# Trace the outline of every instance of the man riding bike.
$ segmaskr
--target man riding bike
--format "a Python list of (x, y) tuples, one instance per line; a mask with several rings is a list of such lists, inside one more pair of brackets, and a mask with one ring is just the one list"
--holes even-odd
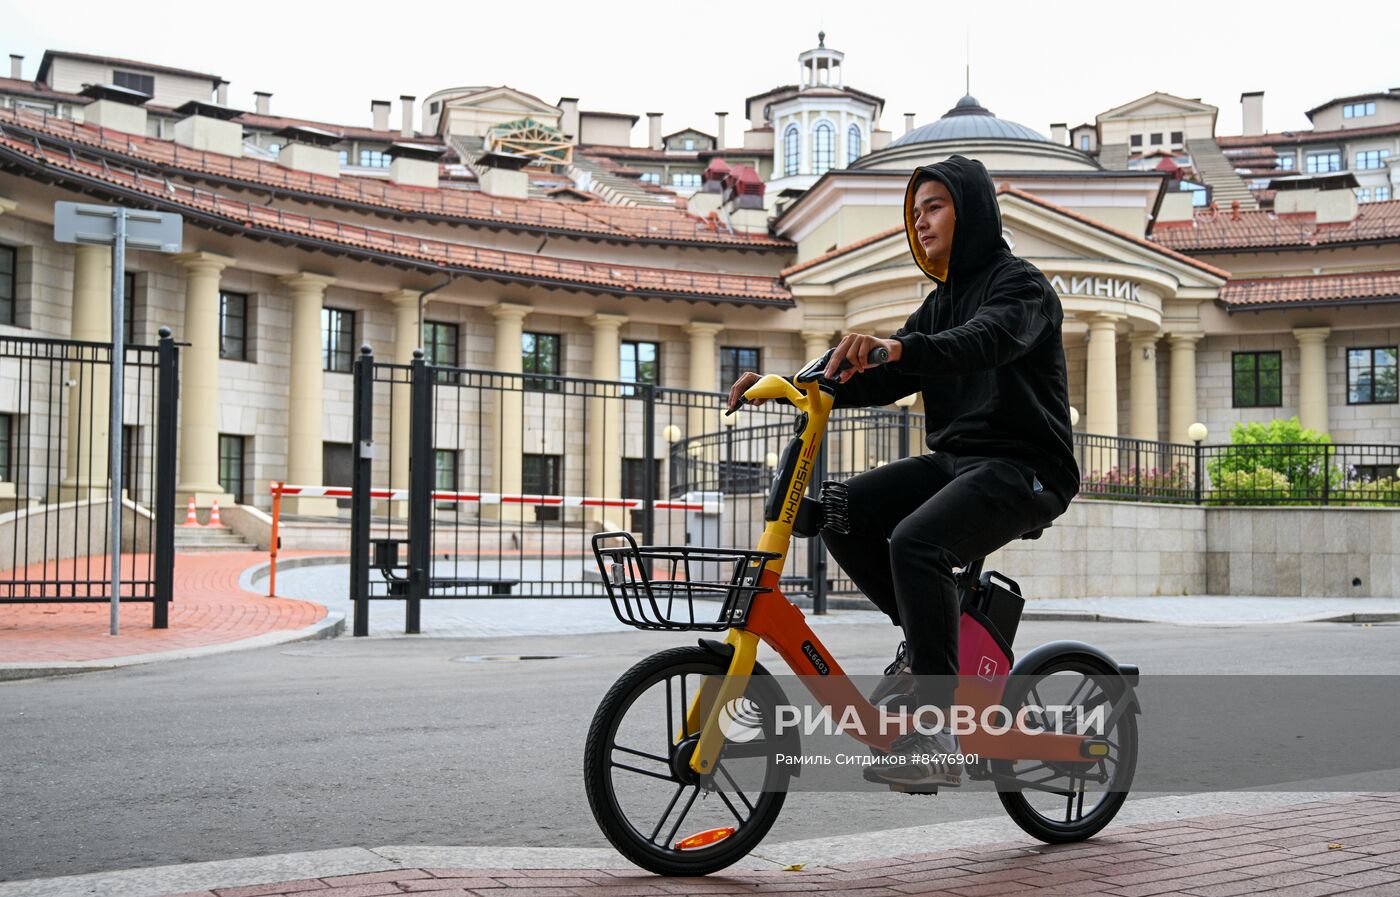
[[(1080, 475), (1073, 453), (1062, 332), (1063, 311), (1057, 294), (1036, 266), (1012, 254), (1004, 239), (994, 185), (982, 163), (955, 154), (945, 161), (916, 169), (907, 185), (904, 208), (907, 237), (916, 263), (937, 285), (892, 338), (855, 333), (845, 335), (832, 353), (825, 375), (837, 381), (833, 407), (883, 406), (916, 392), (923, 396), (928, 454), (909, 457), (860, 474), (847, 481), (850, 533), (821, 532), (830, 553), (862, 592), (904, 630), (905, 639), (871, 698), (909, 709), (935, 707), (947, 717), (957, 683), (959, 608), (953, 571), (1056, 519), (1078, 491)], [(959, 753), (957, 738), (946, 725), (929, 735), (915, 730), (894, 741), (888, 762), (866, 769), (868, 779), (895, 785), (959, 785), (961, 768), (945, 756)], [(730, 389), (731, 409), (759, 375), (746, 371)], [(877, 346), (889, 350), (888, 364), (872, 367), (867, 360)], [(837, 374), (843, 360), (852, 366)]]

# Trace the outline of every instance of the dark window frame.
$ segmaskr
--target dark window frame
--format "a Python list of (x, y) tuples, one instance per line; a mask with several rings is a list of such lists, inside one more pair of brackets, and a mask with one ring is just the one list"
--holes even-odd
[[(1265, 408), (1282, 406), (1282, 352), (1277, 350), (1263, 350), (1261, 351), (1242, 351), (1232, 352), (1231, 358), (1232, 384), (1232, 408)], [(1253, 378), (1252, 393), (1252, 401), (1241, 402), (1241, 388), (1240, 375), (1245, 372), (1241, 371), (1239, 361), (1245, 358), (1253, 359), (1252, 369), (1247, 372)], [(1277, 376), (1275, 401), (1266, 401), (1270, 397), (1264, 394), (1264, 387), (1261, 381), (1261, 372), (1273, 374)], [(1260, 361), (1267, 357), (1277, 359), (1277, 368), (1272, 371), (1262, 371)]]
[[(619, 379), (626, 383), (656, 386), (660, 385), (660, 377), (662, 353), (662, 345), (659, 341), (630, 339), (621, 341), (619, 352)], [(651, 362), (652, 377), (648, 380), (642, 376), (641, 346), (651, 346), (653, 356)], [(627, 353), (629, 346), (633, 352), (631, 377), (627, 369), (628, 362)], [(624, 395), (636, 395), (638, 390), (628, 389), (623, 392)]]
[[(523, 331), (521, 337), (522, 372), (526, 374), (540, 374), (558, 376), (562, 371), (562, 334), (536, 331)], [(527, 376), (522, 382), (522, 388), (529, 391), (560, 392), (561, 383), (556, 380), (550, 380)], [(552, 351), (545, 353), (540, 352), (541, 338), (552, 340)], [(540, 357), (550, 358), (550, 370), (544, 370), (540, 368)], [(526, 338), (532, 340), (532, 348), (526, 350)]]
[[(0, 260), (5, 263), (0, 265), (0, 324), (15, 325), (17, 320), (18, 269), (19, 265), (18, 247), (0, 244)], [(3, 283), (8, 280), (8, 290), (4, 290)]]
[[(354, 310), (322, 306), (322, 341), (323, 371), (334, 373), (349, 373), (353, 370), (356, 314)], [(342, 325), (348, 320), (348, 328)]]
[(812, 128), (812, 175), (821, 175), (835, 167), (835, 156), (836, 134), (834, 125), (830, 122), (825, 120), (819, 120)]
[[(521, 481), (523, 494), (546, 495), (562, 495), (562, 455), (543, 453), (522, 453), (521, 458)], [(536, 520), (541, 522), (559, 520), (560, 508), (556, 505), (535, 505)]]
[(0, 482), (13, 482), (14, 448), (15, 422), (19, 416), (11, 412), (2, 412), (0, 416)]
[[(750, 370), (757, 372), (762, 372), (762, 347), (744, 346), (720, 346), (720, 374), (721, 382), (718, 388), (727, 389), (743, 373)], [(741, 353), (750, 352), (754, 353), (754, 363), (751, 367), (744, 364), (741, 360)]]
[(113, 85), (137, 91), (154, 96), (154, 76), (152, 75), (114, 69), (113, 74)]
[(1163, 132), (1150, 132), (1149, 135), (1150, 138), (1149, 143), (1154, 146), (1159, 146), (1163, 144)]
[[(1376, 352), (1390, 352), (1397, 362), (1390, 365), (1381, 365), (1382, 368), (1388, 367), (1400, 369), (1400, 353), (1395, 346), (1357, 346), (1347, 348), (1346, 375), (1347, 404), (1354, 406), (1400, 404), (1400, 391), (1387, 398), (1376, 398)], [(1353, 400), (1353, 369), (1366, 371), (1369, 375), (1368, 385), (1370, 394), (1370, 399)], [(1354, 368), (1352, 360), (1353, 353), (1367, 352), (1368, 364), (1363, 368)]]
[(853, 123), (848, 126), (847, 133), (847, 153), (848, 157), (847, 162), (848, 165), (860, 157), (863, 144), (863, 132), (858, 124)]
[(1144, 140), (1144, 134), (1130, 134), (1130, 147), (1140, 148), (1143, 144)]
[(1171, 146), (1184, 145), (1184, 131), (1170, 131), (1170, 136)]
[(784, 132), (784, 176), (794, 176), (800, 173), (801, 152), (800, 141), (800, 128), (794, 123), (788, 126)]
[[(249, 294), (221, 289), (219, 293), (219, 358), (229, 360), (250, 361), (248, 349), (248, 309), (251, 303)], [(236, 338), (238, 342), (238, 352), (231, 352), (228, 347), (229, 337), (225, 322), (238, 319), (241, 332)], [(237, 297), (241, 302), (241, 311), (235, 315), (229, 313), (229, 301), (230, 297)]]
[[(248, 470), (247, 465), (247, 437), (240, 434), (230, 434), (220, 433), (218, 439), (218, 472), (220, 488), (229, 494), (233, 495), (236, 503), (243, 504), (246, 491)], [(225, 463), (237, 463), (237, 489), (230, 489), (227, 484), (233, 481), (225, 475)], [(237, 446), (237, 451), (231, 453), (225, 450), (232, 446)]]

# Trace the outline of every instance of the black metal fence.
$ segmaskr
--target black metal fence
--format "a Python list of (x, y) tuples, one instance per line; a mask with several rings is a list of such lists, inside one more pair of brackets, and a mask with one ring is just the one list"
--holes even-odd
[(178, 350), (165, 329), (157, 346), (127, 346), (124, 350), (124, 421), (122, 437), (123, 518), (120, 556), (111, 558), (110, 422), (112, 348), (110, 344), (46, 338), (0, 337), (0, 603), (103, 602), (110, 600), (112, 565), (119, 565), (121, 601), (152, 602), (154, 627), (165, 628), (172, 595), (176, 393), (178, 388)]
[[(720, 394), (646, 384), (435, 366), (420, 359), (409, 365), (378, 362), (365, 349), (355, 363), (352, 593), (356, 602), (355, 633), (366, 634), (371, 599), (404, 600), (407, 632), (418, 631), (421, 601), (439, 598), (515, 597), (599, 597), (602, 593), (588, 539), (603, 529), (631, 531), (641, 544), (725, 547), (753, 545), (763, 526), (763, 504), (783, 447), (792, 435), (796, 416), (790, 405), (776, 401), (726, 417)], [(1392, 473), (1400, 455), (1398, 446), (1199, 446), (1074, 434), (1084, 498), (1177, 502), (1400, 503)], [(902, 408), (835, 410), (811, 484), (814, 492), (824, 479), (842, 479), (923, 450), (924, 416)], [(785, 592), (821, 608), (827, 594), (857, 591), (812, 540), (795, 540), (784, 571)]]

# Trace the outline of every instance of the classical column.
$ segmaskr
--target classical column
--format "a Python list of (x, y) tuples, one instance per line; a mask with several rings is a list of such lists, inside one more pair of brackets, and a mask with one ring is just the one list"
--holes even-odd
[[(716, 368), (717, 352), (716, 335), (724, 329), (720, 323), (692, 321), (684, 325), (683, 330), (690, 338), (689, 389), (711, 392), (721, 389), (726, 390), (733, 384), (719, 384)], [(692, 407), (688, 413), (686, 431), (682, 436), (682, 440), (690, 440), (708, 433), (718, 433), (720, 429), (719, 410), (709, 411), (700, 407)], [(719, 443), (715, 441), (711, 451), (701, 453), (705, 461), (718, 463)]]
[(1326, 372), (1326, 343), (1331, 327), (1309, 327), (1292, 329), (1300, 350), (1299, 420), (1303, 427), (1325, 434), (1329, 429)]
[(1169, 428), (1168, 439), (1173, 442), (1190, 443), (1188, 429), (1197, 419), (1196, 344), (1203, 338), (1203, 334), (1196, 332), (1167, 333), (1171, 352), (1169, 376)]
[[(322, 311), (325, 288), (335, 280), (331, 277), (300, 272), (279, 279), (292, 293), (291, 353), (289, 402), (287, 479), (294, 484), (323, 485), (323, 394), (324, 366), (322, 340)], [(293, 498), (284, 499), (284, 509), (290, 513), (333, 516), (337, 513), (334, 498)]]
[[(598, 391), (588, 404), (587, 493), (591, 497), (621, 498), (621, 402), (616, 387), (597, 384), (591, 388)], [(591, 374), (594, 380), (616, 382), (620, 375), (620, 327), (628, 320), (625, 315), (609, 314), (594, 314), (586, 319), (593, 332), (593, 357)], [(605, 522), (608, 509), (595, 508), (591, 517), (600, 522)], [(612, 517), (619, 518), (623, 515), (613, 513)]]
[[(390, 487), (396, 489), (408, 489), (411, 417), (411, 389), (407, 382), (392, 385), (392, 405), (390, 443)], [(399, 290), (385, 294), (385, 298), (395, 310), (395, 334), (393, 363), (407, 365), (412, 363), (414, 351), (419, 348), (422, 341), (418, 325), (418, 309), (419, 291)], [(393, 502), (388, 506), (392, 515), (407, 514), (407, 502)]]
[[(109, 457), (110, 447), (111, 369), (107, 364), (73, 363), (69, 370), (69, 384), (64, 387), (68, 409), (66, 468), (59, 492), (59, 500), (105, 499), (108, 494)], [(111, 249), (105, 246), (79, 245), (75, 247), (71, 332), (72, 339), (106, 343), (111, 343)], [(81, 356), (90, 363), (96, 360), (93, 353), (86, 351)]]
[[(802, 330), (801, 335), (804, 345), (805, 359), (809, 361), (815, 359), (831, 348), (833, 332), (829, 330)], [(728, 385), (722, 384), (721, 388), (727, 388)]]
[(234, 498), (222, 489), (218, 477), (220, 314), (219, 282), (222, 270), (234, 262), (232, 258), (206, 252), (192, 252), (175, 256), (186, 268), (185, 324), (183, 339), (191, 345), (181, 351), (179, 459), (177, 499), (182, 506), (191, 495), (199, 507), (208, 507), (215, 499), (228, 506)]
[(1087, 359), (1085, 433), (1113, 437), (1118, 436), (1118, 402), (1116, 348), (1116, 325), (1124, 316), (1109, 314), (1092, 314), (1087, 316), (1089, 334)]
[[(493, 424), (491, 449), (495, 456), (496, 491), (507, 494), (517, 494), (522, 491), (523, 377), (503, 377), (503, 389), (496, 394), (499, 405)], [(495, 345), (495, 370), (504, 373), (519, 373), (523, 371), (522, 354), (523, 319), (531, 310), (530, 306), (510, 303), (499, 303), (489, 308), (496, 322)], [(523, 506), (513, 505), (487, 505), (482, 508), (482, 516), (519, 520), (522, 516)]]
[(1154, 332), (1142, 334), (1133, 334), (1129, 336), (1130, 354), (1130, 435), (1136, 439), (1159, 440), (1159, 418), (1156, 344), (1161, 334)]

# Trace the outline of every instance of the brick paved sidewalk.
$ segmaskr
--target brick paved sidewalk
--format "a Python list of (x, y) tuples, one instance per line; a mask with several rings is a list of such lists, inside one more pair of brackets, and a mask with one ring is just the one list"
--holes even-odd
[(263, 897), (268, 894), (307, 897), (371, 897), (420, 893), (433, 897), (641, 897), (682, 894), (725, 895), (819, 894), (858, 897), (905, 897), (911, 895), (978, 897), (1030, 894), (1036, 897), (1152, 897), (1156, 895), (1314, 897), (1335, 894), (1400, 895), (1400, 794), (1368, 794), (1259, 811), (1240, 812), (1136, 826), (1112, 827), (1086, 843), (1051, 846), (1028, 840), (826, 867), (809, 865), (800, 871), (741, 871), (695, 879), (665, 879), (637, 870), (408, 869), (192, 892), (180, 897)]
[[(108, 604), (34, 604), (0, 605), (0, 663), (31, 663), (100, 660), (206, 646), (240, 640), (276, 631), (299, 629), (313, 624), (327, 616), (321, 605), (290, 599), (271, 599), (239, 588), (239, 576), (246, 568), (267, 560), (266, 553), (254, 552), (176, 554), (174, 600), (170, 607), (169, 629), (157, 630), (151, 627), (152, 604), (143, 603), (122, 604), (120, 614), (120, 636), (110, 637)], [(283, 552), (283, 556), (295, 556), (297, 552)]]

